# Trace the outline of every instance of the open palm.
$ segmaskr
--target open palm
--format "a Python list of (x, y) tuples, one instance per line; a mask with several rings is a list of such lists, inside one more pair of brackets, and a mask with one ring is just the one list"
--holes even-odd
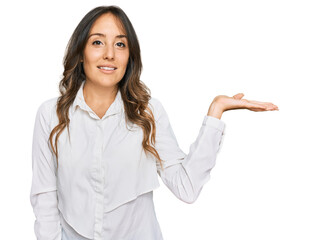
[(262, 111), (266, 111), (279, 110), (277, 106), (272, 103), (268, 102), (255, 101), (253, 100), (242, 99), (244, 95), (243, 93), (239, 93), (231, 97), (229, 97), (225, 95), (218, 95), (215, 99), (217, 103), (221, 105), (224, 110), (225, 111), (235, 109), (246, 109), (257, 112)]

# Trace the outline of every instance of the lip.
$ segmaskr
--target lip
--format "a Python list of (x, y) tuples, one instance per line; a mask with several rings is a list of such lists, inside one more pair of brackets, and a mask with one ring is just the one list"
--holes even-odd
[(99, 71), (100, 71), (107, 74), (111, 74), (115, 72), (117, 70), (115, 69), (116, 70), (111, 70), (99, 69)]
[(108, 67), (117, 69), (117, 67), (113, 65), (109, 64), (105, 64), (97, 66), (98, 68), (101, 67)]
[(107, 74), (111, 74), (115, 72), (116, 70), (117, 69), (113, 70), (109, 70), (103, 69), (98, 68), (100, 72)]
[[(117, 71), (117, 68), (113, 65), (107, 64), (103, 64), (105, 65), (101, 65), (97, 66), (100, 72), (101, 71), (103, 73), (107, 74), (111, 74), (115, 72), (116, 69)], [(105, 67), (116, 68), (113, 70), (99, 69), (101, 68), (99, 67)]]

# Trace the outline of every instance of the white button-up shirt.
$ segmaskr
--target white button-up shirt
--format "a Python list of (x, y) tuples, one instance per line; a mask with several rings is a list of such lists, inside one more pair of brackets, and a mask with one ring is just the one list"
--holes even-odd
[(47, 100), (41, 104), (37, 111), (34, 128), (32, 151), (32, 168), (33, 172), (30, 198), (36, 219), (34, 225), (34, 229), (37, 239), (42, 240), (80, 239), (109, 240), (163, 240), (161, 230), (155, 214), (153, 202), (153, 190), (160, 186), (158, 179), (158, 175), (175, 196), (186, 203), (193, 203), (199, 195), (203, 186), (210, 179), (210, 171), (214, 167), (217, 154), (221, 147), (226, 125), (221, 119), (209, 116), (204, 116), (197, 138), (191, 145), (188, 155), (184, 153), (179, 147), (167, 114), (160, 101), (152, 97), (148, 103), (154, 114), (157, 129), (155, 147), (163, 161), (164, 171), (162, 171), (159, 163), (152, 154), (145, 154), (142, 147), (143, 132), (141, 128), (129, 122), (126, 127), (123, 102), (119, 90), (114, 101), (101, 119), (96, 114), (86, 103), (83, 96), (83, 82), (72, 105), (69, 110), (70, 124), (69, 129), (71, 138), (69, 139), (67, 128), (60, 135), (58, 144), (59, 164), (58, 170), (55, 156), (52, 152), (48, 139), (51, 131), (58, 123), (56, 111), (57, 97)]

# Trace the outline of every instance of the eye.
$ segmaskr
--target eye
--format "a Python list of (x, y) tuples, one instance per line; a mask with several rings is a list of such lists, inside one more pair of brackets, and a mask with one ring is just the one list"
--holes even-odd
[[(127, 46), (123, 43), (121, 42), (118, 42), (117, 45), (118, 47), (120, 43), (121, 44), (122, 44), (122, 47), (123, 47)], [(121, 45), (120, 45), (120, 46), (121, 46)]]
[[(100, 45), (101, 41), (97, 40), (92, 43), (94, 45)], [(100, 44), (95, 44), (98, 43)]]

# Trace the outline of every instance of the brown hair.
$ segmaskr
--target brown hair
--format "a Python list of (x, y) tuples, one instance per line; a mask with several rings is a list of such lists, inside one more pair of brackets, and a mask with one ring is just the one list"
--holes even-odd
[[(112, 13), (121, 23), (125, 31), (128, 38), (129, 54), (129, 59), (125, 74), (118, 84), (124, 104), (126, 121), (130, 121), (141, 127), (144, 135), (142, 143), (144, 151), (153, 154), (159, 162), (163, 171), (162, 161), (156, 149), (150, 145), (155, 143), (156, 126), (154, 116), (151, 110), (148, 106), (151, 91), (140, 79), (142, 67), (139, 42), (134, 29), (129, 19), (123, 10), (117, 6), (113, 5), (109, 6), (103, 6), (97, 7), (88, 12), (80, 22), (74, 31), (68, 43), (63, 61), (64, 68), (63, 77), (59, 84), (60, 95), (57, 100), (57, 115), (60, 123), (52, 129), (49, 139), (52, 149), (56, 156), (58, 170), (58, 149), (57, 145), (59, 136), (66, 127), (69, 133), (69, 108), (73, 103), (77, 93), (82, 83), (86, 78), (81, 61), (84, 48), (86, 44), (88, 35), (91, 27), (97, 18), (106, 13)], [(55, 149), (52, 141), (53, 137), (56, 132)], [(151, 137), (151, 144), (150, 143), (149, 138)]]

